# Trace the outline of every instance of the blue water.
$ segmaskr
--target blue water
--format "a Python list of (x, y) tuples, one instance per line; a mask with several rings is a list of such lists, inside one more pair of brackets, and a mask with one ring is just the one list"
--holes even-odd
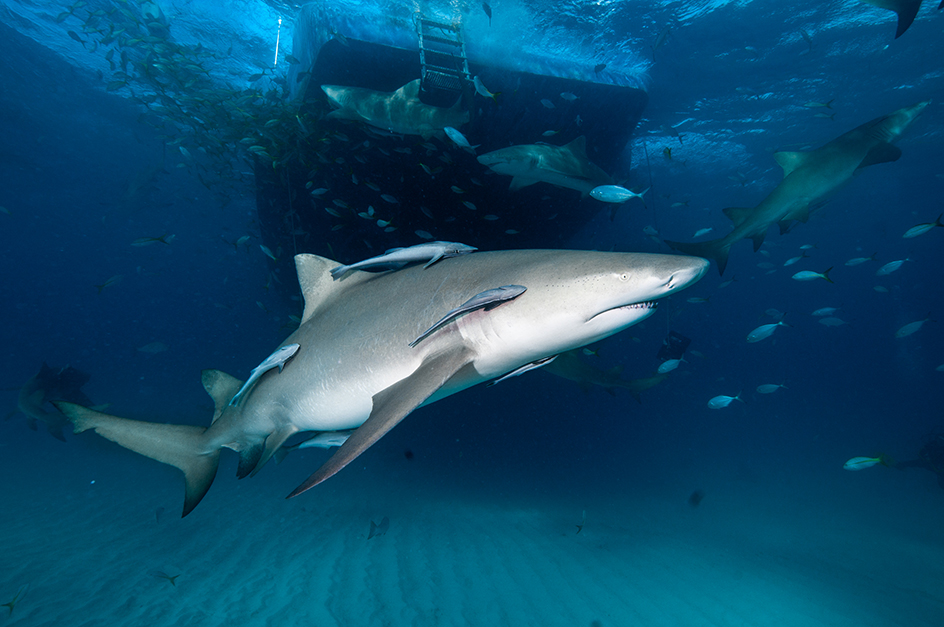
[[(636, 403), (628, 394), (579, 387), (537, 371), (489, 389), (476, 388), (415, 412), (369, 452), (347, 483), (353, 490), (377, 477), (403, 477), (447, 491), (450, 483), (480, 498), (543, 498), (579, 502), (581, 495), (652, 493), (683, 504), (693, 490), (704, 490), (707, 508), (715, 495), (736, 493), (743, 480), (771, 499), (802, 507), (803, 493), (816, 485), (817, 502), (834, 499), (865, 512), (905, 508), (895, 497), (922, 500), (921, 511), (942, 512), (944, 499), (933, 474), (917, 470), (893, 475), (882, 467), (847, 474), (841, 464), (851, 456), (884, 453), (903, 460), (916, 456), (926, 434), (944, 429), (944, 228), (907, 240), (903, 232), (942, 213), (941, 25), (944, 13), (928, 2), (908, 32), (895, 41), (893, 14), (852, 0), (800, 7), (718, 2), (491, 4), (495, 22), (513, 14), (522, 26), (567, 34), (558, 51), (592, 60), (599, 50), (630, 50), (647, 75), (649, 102), (625, 154), (630, 167), (614, 175), (634, 190), (652, 186), (645, 206), (635, 200), (610, 218), (608, 208), (572, 193), (574, 207), (597, 213), (578, 233), (563, 233), (567, 248), (668, 253), (668, 247), (644, 234), (649, 225), (666, 239), (691, 241), (694, 231), (711, 226), (717, 238), (731, 228), (722, 208), (757, 205), (782, 178), (772, 152), (814, 148), (871, 119), (931, 97), (934, 101), (900, 140), (901, 160), (869, 167), (806, 223), (781, 236), (773, 228), (759, 254), (745, 241), (734, 246), (724, 278), (713, 267), (699, 283), (665, 302), (652, 318), (599, 344), (585, 360), (604, 370), (621, 364), (625, 378), (648, 377), (660, 363), (655, 355), (670, 328), (692, 339), (687, 362)], [(5, 0), (0, 6), (0, 310), (0, 385), (7, 408), (16, 406), (16, 390), (46, 363), (74, 366), (92, 375), (84, 392), (117, 416), (206, 425), (213, 407), (199, 383), (202, 368), (217, 368), (243, 378), (289, 334), (300, 308), (287, 272), (273, 273), (262, 251), (251, 163), (242, 157), (230, 163), (225, 177), (205, 187), (191, 163), (125, 90), (105, 91), (103, 49), (93, 53), (69, 38), (79, 19), (53, 20), (67, 5)], [(10, 496), (28, 484), (39, 502), (67, 486), (79, 495), (90, 481), (129, 481), (116, 487), (142, 495), (159, 489), (168, 513), (180, 504), (179, 475), (86, 434), (58, 442), (17, 415), (0, 425), (4, 488)], [(213, 70), (224, 89), (246, 89), (245, 74), (269, 64), (280, 14), (282, 53), (291, 52), (293, 7), (257, 2), (194, 2), (160, 2), (179, 41), (230, 56)], [(314, 454), (251, 479), (284, 511), (282, 497), (324, 458)], [(229, 524), (239, 526), (244, 516), (229, 459), (211, 489), (228, 495), (207, 506), (230, 509)], [(786, 326), (761, 343), (746, 343), (751, 329), (777, 320), (764, 314), (769, 307), (786, 313)], [(921, 600), (910, 624), (937, 624), (927, 617), (943, 606), (944, 588)], [(794, 271), (829, 269), (834, 283), (793, 281)], [(845, 325), (827, 329), (810, 312), (834, 306)], [(721, 410), (707, 409), (710, 397), (741, 394), (743, 401)], [(169, 245), (131, 246), (136, 239), (174, 234)], [(930, 317), (911, 337), (895, 338), (900, 326)], [(875, 277), (880, 264), (908, 258), (898, 272)], [(833, 119), (815, 116), (825, 109), (804, 107), (809, 101), (832, 102)], [(938, 526), (921, 539), (939, 550), (944, 542)], [(754, 391), (767, 382), (787, 385), (769, 396)], [(852, 268), (844, 261), (874, 254), (878, 260)], [(4, 581), (0, 597), (13, 597), (19, 582)], [(667, 23), (670, 35), (656, 51), (650, 48)], [(468, 17), (481, 27), (484, 15), (474, 2)], [(808, 259), (782, 267), (809, 244)], [(137, 508), (132, 495), (110, 507)], [(166, 350), (154, 353), (138, 350), (158, 341)], [(141, 471), (150, 483), (142, 488), (131, 478)], [(490, 184), (506, 186), (506, 177), (488, 177)], [(491, 242), (465, 242), (488, 250)], [(517, 193), (542, 194), (538, 186)]]

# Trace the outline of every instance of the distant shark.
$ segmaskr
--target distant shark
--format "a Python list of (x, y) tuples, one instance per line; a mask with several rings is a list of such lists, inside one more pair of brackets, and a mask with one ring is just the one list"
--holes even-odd
[[(203, 498), (215, 476), (223, 447), (239, 453), (238, 477), (254, 474), (296, 432), (357, 429), (323, 466), (288, 496), (295, 496), (328, 479), (360, 455), (413, 410), (526, 365), (600, 340), (649, 317), (656, 308), (655, 300), (683, 289), (701, 278), (709, 265), (704, 259), (674, 255), (546, 250), (520, 250), (479, 253), (446, 259), (430, 267), (412, 266), (391, 273), (354, 272), (338, 282), (329, 273), (339, 262), (308, 254), (297, 255), (295, 261), (305, 305), (301, 325), (282, 345), (299, 344), (298, 351), (280, 374), (274, 368), (263, 374), (236, 407), (229, 404), (242, 382), (217, 370), (204, 370), (203, 383), (216, 407), (210, 427), (148, 423), (111, 416), (69, 403), (56, 404), (80, 432), (90, 429), (126, 448), (182, 470), (187, 491), (182, 515), (187, 515)], [(409, 344), (440, 317), (473, 297), (509, 284), (528, 288), (516, 297), (460, 315), (413, 347)]]
[(659, 374), (646, 378), (629, 380), (621, 378), (622, 366), (616, 366), (608, 370), (602, 370), (591, 365), (579, 356), (579, 350), (572, 350), (558, 355), (556, 359), (542, 368), (544, 372), (573, 381), (584, 391), (589, 391), (592, 386), (602, 387), (608, 393), (613, 394), (617, 388), (627, 389), (637, 402), (641, 402), (641, 392), (655, 386), (666, 378), (668, 374)]
[(703, 242), (689, 243), (666, 241), (669, 246), (684, 253), (710, 258), (717, 262), (720, 275), (724, 273), (731, 245), (742, 239), (752, 238), (755, 252), (760, 248), (771, 225), (778, 224), (782, 234), (789, 230), (793, 220), (806, 222), (811, 211), (827, 200), (865, 167), (879, 163), (895, 161), (901, 156), (901, 150), (893, 145), (913, 121), (930, 104), (928, 99), (866, 123), (810, 152), (777, 152), (774, 157), (784, 170), (784, 180), (755, 208), (728, 207), (723, 212), (733, 221), (734, 229), (722, 238)]
[(408, 83), (394, 92), (381, 92), (365, 88), (328, 85), (321, 85), (331, 104), (339, 108), (326, 115), (328, 119), (343, 119), (363, 122), (375, 128), (394, 134), (419, 135), (427, 139), (449, 127), (458, 128), (469, 121), (469, 112), (460, 107), (461, 99), (451, 108), (443, 108), (425, 104), (419, 99), (420, 79)]
[(47, 403), (54, 401), (65, 401), (91, 407), (92, 401), (80, 390), (90, 379), (89, 375), (69, 366), (59, 369), (50, 368), (44, 361), (39, 372), (22, 386), (19, 392), (17, 409), (28, 417), (30, 428), (35, 429), (38, 421), (44, 422), (50, 434), (57, 439), (65, 441), (62, 428), (70, 423), (59, 413), (47, 410)]
[(501, 149), (481, 155), (476, 159), (497, 173), (513, 177), (510, 186), (512, 191), (537, 183), (542, 182), (579, 191), (583, 194), (588, 194), (597, 186), (612, 184), (612, 179), (605, 172), (589, 160), (586, 153), (586, 141), (583, 135), (563, 146), (558, 147), (545, 144), (517, 145)]

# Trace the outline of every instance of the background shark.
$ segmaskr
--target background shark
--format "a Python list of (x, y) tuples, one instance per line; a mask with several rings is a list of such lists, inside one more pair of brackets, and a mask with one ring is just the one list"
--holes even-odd
[[(524, 250), (478, 253), (444, 260), (428, 269), (416, 266), (388, 273), (355, 272), (338, 282), (329, 273), (339, 263), (309, 253), (295, 257), (305, 308), (300, 327), (282, 343), (301, 346), (283, 372), (267, 371), (238, 406), (228, 405), (242, 382), (217, 370), (204, 371), (203, 383), (217, 406), (210, 427), (147, 423), (111, 416), (67, 403), (57, 403), (79, 432), (90, 429), (127, 448), (182, 470), (186, 479), (185, 516), (199, 503), (215, 477), (222, 447), (239, 452), (238, 477), (256, 473), (288, 438), (299, 431), (357, 430), (320, 469), (290, 495), (297, 495), (338, 472), (417, 407), (430, 403), (533, 362), (603, 339), (652, 315), (657, 300), (700, 280), (709, 264), (703, 259), (673, 255), (542, 250)], [(483, 291), (514, 283), (528, 288), (515, 299), (468, 313), (429, 336), (414, 348), (408, 344), (445, 313)]]
[(490, 152), (479, 156), (477, 160), (497, 173), (512, 176), (510, 187), (512, 191), (540, 182), (544, 182), (579, 191), (583, 194), (587, 194), (596, 187), (613, 183), (609, 175), (589, 160), (586, 153), (586, 141), (584, 136), (579, 136), (568, 144), (558, 147), (545, 144), (517, 145)]
[(685, 253), (715, 259), (720, 274), (724, 273), (731, 245), (742, 239), (752, 238), (755, 252), (759, 249), (770, 226), (777, 222), (783, 234), (790, 228), (792, 221), (806, 222), (812, 209), (829, 198), (852, 179), (861, 169), (874, 164), (898, 160), (902, 151), (893, 144), (929, 104), (929, 99), (901, 109), (857, 127), (815, 150), (808, 152), (779, 152), (773, 155), (784, 171), (784, 180), (755, 208), (728, 207), (723, 212), (734, 222), (734, 229), (723, 238), (697, 243), (685, 243), (666, 240), (668, 246)]
[(91, 407), (92, 401), (80, 390), (90, 379), (89, 375), (69, 366), (58, 369), (50, 368), (44, 361), (39, 372), (21, 387), (16, 408), (28, 417), (30, 428), (35, 430), (37, 421), (44, 422), (50, 434), (64, 442), (63, 427), (69, 423), (59, 412), (47, 410), (47, 403), (54, 401), (65, 401)]
[(655, 386), (667, 378), (668, 374), (658, 374), (645, 378), (628, 380), (621, 377), (623, 367), (618, 365), (608, 370), (602, 370), (591, 365), (587, 361), (580, 357), (578, 349), (559, 354), (556, 359), (542, 368), (543, 372), (570, 380), (576, 383), (584, 392), (588, 392), (592, 386), (602, 387), (607, 393), (614, 394), (617, 388), (627, 389), (637, 402), (641, 402), (641, 392)]
[(381, 92), (365, 88), (328, 85), (320, 86), (333, 106), (340, 107), (328, 114), (327, 118), (343, 119), (363, 122), (378, 129), (391, 133), (407, 135), (421, 135), (425, 140), (447, 127), (458, 128), (469, 121), (469, 112), (460, 107), (461, 99), (451, 108), (442, 108), (425, 104), (419, 99), (420, 79), (408, 83), (394, 92)]

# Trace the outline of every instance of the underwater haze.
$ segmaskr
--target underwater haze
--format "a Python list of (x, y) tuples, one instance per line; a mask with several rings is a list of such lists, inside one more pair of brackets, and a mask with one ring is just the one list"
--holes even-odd
[[(406, 3), (167, 0), (0, 1), (0, 312), (0, 399), (6, 405), (0, 433), (0, 626), (229, 625), (939, 626), (944, 623), (944, 381), (944, 117), (941, 104), (944, 12), (936, 2), (900, 1), (901, 14), (857, 0), (804, 3), (666, 1)], [(419, 408), (336, 475), (295, 498), (285, 498), (339, 448), (279, 449), (256, 477), (246, 441), (277, 437), (247, 425), (226, 447), (213, 486), (185, 518), (182, 472), (111, 442), (100, 416), (202, 427), (242, 420), (238, 403), (217, 405), (201, 384), (204, 369), (217, 369), (242, 382), (294, 332), (309, 323), (292, 258), (310, 252), (345, 264), (431, 240), (461, 241), (479, 251), (387, 274), (444, 272), (497, 249), (537, 248), (695, 255), (712, 263), (700, 281), (660, 299), (652, 316), (605, 339), (580, 345), (494, 386), (479, 385)], [(391, 46), (390, 57), (415, 54), (414, 11), (462, 26), (470, 60), (494, 98), (465, 83), (454, 114), (472, 152), (437, 128), (387, 132), (375, 118), (340, 115), (317, 80), (327, 65), (352, 88), (414, 79), (364, 53), (362, 43)], [(241, 403), (247, 408), (301, 363), (302, 352), (261, 374)], [(513, 144), (525, 146), (527, 172), (511, 175), (481, 157)], [(350, 340), (356, 352), (325, 355), (327, 371), (351, 358), (379, 369), (379, 344)], [(475, 311), (430, 339), (460, 336), (452, 330), (516, 307), (514, 300)], [(614, 155), (593, 144), (614, 125), (629, 139)], [(91, 406), (93, 419), (62, 416), (50, 400)], [(146, 425), (121, 422), (134, 439), (159, 448)], [(621, 187), (622, 203), (597, 191), (603, 182)], [(327, 377), (299, 384), (299, 392), (329, 386)], [(359, 339), (361, 314), (353, 311), (349, 333)], [(430, 326), (465, 298), (428, 315)], [(536, 157), (570, 150), (552, 166)], [(402, 94), (414, 112), (430, 105)]]

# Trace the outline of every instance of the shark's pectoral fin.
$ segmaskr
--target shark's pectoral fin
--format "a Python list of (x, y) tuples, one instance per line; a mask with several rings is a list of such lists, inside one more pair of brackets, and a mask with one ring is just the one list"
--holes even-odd
[(224, 372), (213, 369), (206, 369), (202, 371), (202, 382), (205, 389), (214, 402), (215, 408), (212, 422), (216, 421), (243, 385), (243, 382)]
[(723, 209), (723, 213), (732, 221), (735, 227), (737, 227), (744, 223), (750, 216), (753, 211), (753, 208), (743, 207), (728, 207)]
[(516, 191), (524, 187), (532, 185), (538, 182), (536, 179), (528, 179), (518, 176), (514, 176), (510, 184), (509, 189), (511, 191)]
[(766, 230), (762, 232), (754, 235), (750, 238), (753, 242), (753, 248), (754, 252), (757, 252), (763, 244), (766, 234)]
[(808, 157), (808, 153), (800, 152), (788, 152), (778, 152), (773, 155), (774, 159), (782, 168), (784, 172), (784, 177), (786, 177), (799, 167), (803, 165)]
[(471, 367), (472, 353), (464, 346), (427, 358), (414, 373), (373, 396), (373, 407), (369, 417), (334, 454), (330, 459), (286, 498), (292, 498), (310, 489), (334, 475), (356, 458), (438, 390), (450, 379), (467, 366)]
[(50, 434), (55, 438), (61, 441), (66, 442), (63, 431), (63, 425), (59, 424), (47, 423), (47, 429)]
[(872, 148), (858, 166), (857, 170), (876, 164), (896, 161), (901, 157), (902, 153), (901, 149), (889, 143), (882, 143)]

